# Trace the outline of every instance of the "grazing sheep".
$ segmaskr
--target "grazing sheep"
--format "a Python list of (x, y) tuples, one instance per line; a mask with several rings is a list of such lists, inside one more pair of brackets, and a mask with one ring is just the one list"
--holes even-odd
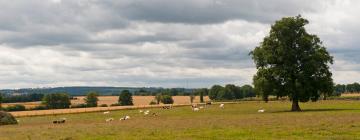
[(155, 113), (152, 113), (152, 116), (159, 116)]
[(200, 109), (195, 107), (194, 109), (193, 107), (193, 111), (199, 111)]
[(143, 113), (143, 110), (139, 110), (139, 113)]
[(111, 112), (107, 111), (105, 112), (102, 113), (104, 114), (109, 114)]
[(220, 106), (220, 108), (224, 108), (224, 104), (220, 104), (219, 108)]
[(265, 112), (265, 109), (262, 109), (258, 110), (259, 113), (261, 113)]
[(126, 120), (130, 119), (130, 116), (125, 116), (121, 118), (120, 117), (120, 122), (122, 120)]
[(192, 104), (191, 106), (192, 108), (196, 108), (198, 106), (196, 104)]
[(109, 118), (104, 121), (109, 122), (110, 122), (114, 120), (114, 118)]
[(171, 106), (164, 106), (161, 108), (166, 109), (171, 109), (173, 107)]
[(54, 120), (53, 123), (54, 124), (58, 124), (65, 123), (66, 119), (67, 118), (62, 118), (58, 120)]
[(144, 115), (148, 115), (150, 111), (148, 110), (147, 109), (144, 113)]

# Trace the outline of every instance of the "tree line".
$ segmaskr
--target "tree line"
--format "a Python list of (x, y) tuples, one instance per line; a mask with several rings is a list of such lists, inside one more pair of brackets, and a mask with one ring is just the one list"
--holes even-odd
[(335, 94), (338, 95), (342, 94), (343, 93), (360, 93), (360, 84), (356, 82), (355, 83), (349, 84), (339, 84), (335, 85), (334, 90)]

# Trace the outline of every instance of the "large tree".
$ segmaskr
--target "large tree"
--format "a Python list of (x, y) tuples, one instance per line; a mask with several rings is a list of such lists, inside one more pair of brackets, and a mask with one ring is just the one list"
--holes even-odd
[(333, 63), (333, 58), (328, 52), (320, 40), (316, 35), (310, 34), (305, 30), (304, 26), (310, 22), (299, 15), (295, 17), (287, 17), (275, 22), (275, 24), (271, 26), (270, 34), (264, 38), (260, 45), (253, 50), (250, 54), (254, 61), (258, 70), (253, 79), (253, 83), (255, 87), (255, 91), (266, 100), (269, 95), (274, 95), (279, 97), (288, 96), (292, 103), (291, 111), (301, 111), (298, 102), (306, 102), (310, 100), (315, 101), (323, 94), (332, 93), (333, 89), (333, 85), (332, 74), (329, 69), (329, 65)]
[(52, 109), (56, 109), (69, 108), (69, 107), (71, 104), (70, 98), (69, 98), (68, 94), (62, 93), (56, 93), (52, 94), (48, 94), (44, 96), (43, 100), (43, 104), (47, 106), (45, 107)]
[(84, 100), (85, 100), (87, 108), (88, 107), (97, 107), (98, 103), (98, 94), (95, 92), (89, 92)]
[(133, 102), (132, 95), (129, 90), (123, 90), (120, 95), (119, 98), (119, 103), (121, 106), (132, 105), (133, 105)]

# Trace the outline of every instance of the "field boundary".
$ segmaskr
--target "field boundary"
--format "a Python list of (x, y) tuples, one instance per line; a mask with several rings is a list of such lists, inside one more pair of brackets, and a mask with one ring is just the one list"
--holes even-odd
[[(83, 113), (98, 112), (105, 111), (124, 110), (138, 109), (153, 108), (160, 108), (166, 106), (178, 107), (185, 106), (191, 106), (192, 104), (161, 104), (159, 105), (146, 105), (126, 106), (122, 106), (102, 107), (82, 108), (74, 108), (62, 109), (42, 110), (23, 111), (9, 112), (11, 114), (15, 117), (23, 117), (42, 116), (52, 115), (71, 114)], [(241, 102), (212, 102), (212, 105), (225, 104), (236, 104)], [(201, 105), (205, 105), (205, 103), (194, 103), (194, 104)]]
[[(170, 106), (170, 104), (163, 104), (159, 105), (147, 105), (127, 106), (119, 106), (107, 107), (103, 107), (83, 108), (74, 108), (62, 109), (42, 110), (25, 111), (9, 112), (11, 114), (15, 117), (22, 117), (41, 116), (51, 115), (70, 114), (82, 113), (95, 112), (107, 111), (120, 110), (138, 109), (149, 108), (158, 108), (166, 106)], [(190, 104), (172, 104), (173, 107), (188, 106), (192, 105)]]

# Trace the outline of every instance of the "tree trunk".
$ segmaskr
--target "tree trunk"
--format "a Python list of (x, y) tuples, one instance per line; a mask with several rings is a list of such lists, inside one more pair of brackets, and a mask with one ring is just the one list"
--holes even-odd
[(299, 100), (293, 100), (292, 103), (292, 107), (291, 111), (301, 111), (298, 101)]

